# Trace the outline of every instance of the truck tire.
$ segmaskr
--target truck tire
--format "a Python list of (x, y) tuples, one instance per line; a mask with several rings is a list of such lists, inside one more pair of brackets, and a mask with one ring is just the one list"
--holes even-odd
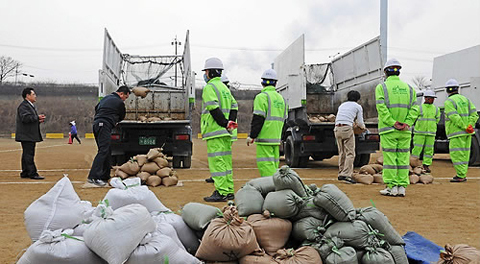
[(183, 157), (183, 166), (181, 167), (185, 168), (189, 168), (191, 167), (192, 157), (190, 156), (185, 156), (187, 157)]
[(471, 166), (480, 165), (480, 147), (477, 139), (475, 135), (472, 136), (472, 141), (470, 153), (469, 166)]
[(182, 157), (180, 156), (173, 156), (173, 160), (172, 162), (173, 168), (180, 168), (181, 166)]
[(370, 160), (370, 154), (357, 154), (354, 161), (354, 166), (356, 167), (360, 167), (368, 164)]
[(291, 135), (287, 137), (285, 144), (284, 152), (285, 154), (285, 161), (288, 166), (294, 168), (299, 167), (301, 159), (300, 159), (298, 147), (295, 147), (294, 141), (292, 136)]

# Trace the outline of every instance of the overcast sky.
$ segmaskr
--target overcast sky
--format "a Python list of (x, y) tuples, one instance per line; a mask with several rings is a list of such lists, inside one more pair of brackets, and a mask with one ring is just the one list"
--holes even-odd
[[(0, 56), (8, 56), (23, 63), (23, 72), (34, 75), (34, 78), (20, 77), (24, 81), (51, 81), (63, 83), (98, 83), (98, 70), (102, 67), (103, 29), (107, 28), (122, 53), (141, 55), (169, 55), (174, 53), (174, 48), (170, 43), (176, 35), (183, 43), (186, 31), (190, 29), (191, 53), (194, 71), (200, 72), (206, 58), (214, 56), (222, 59), (230, 80), (248, 84), (258, 84), (261, 74), (286, 47), (301, 35), (305, 33), (306, 63), (329, 62), (329, 56), (347, 51), (379, 35), (380, 0), (313, 0), (293, 1), (281, 0), (203, 1), (103, 0), (66, 1), (62, 0), (0, 0)], [(388, 58), (395, 57), (403, 64), (401, 77), (410, 83), (413, 76), (424, 76), (430, 79), (434, 57), (480, 44), (480, 0), (397, 0), (388, 2)]]

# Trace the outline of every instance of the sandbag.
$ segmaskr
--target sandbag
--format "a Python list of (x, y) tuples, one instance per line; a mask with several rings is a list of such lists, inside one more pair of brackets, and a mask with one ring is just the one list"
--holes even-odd
[(152, 160), (152, 161), (156, 163), (160, 169), (166, 167), (168, 167), (169, 163), (168, 160), (162, 157), (158, 157)]
[(262, 208), (264, 201), (262, 194), (254, 187), (247, 183), (240, 189), (239, 189), (235, 195), (235, 204), (237, 207), (238, 212), (240, 216), (248, 216), (252, 214), (262, 214)]
[(172, 212), (152, 212), (151, 215), (155, 222), (165, 222), (170, 224), (174, 227), (178, 237), (187, 251), (194, 255), (200, 243), (192, 229), (185, 223), (182, 217)]
[(362, 264), (396, 264), (391, 254), (386, 250), (382, 248), (371, 248), (369, 247), (362, 257)]
[(376, 163), (382, 165), (383, 165), (384, 160), (382, 155), (378, 157), (377, 156)]
[(430, 184), (432, 183), (434, 179), (432, 175), (426, 174), (419, 176), (419, 181), (424, 184)]
[(264, 249), (268, 254), (272, 255), (278, 250), (284, 247), (288, 240), (290, 236), (292, 229), (292, 223), (288, 220), (272, 217), (268, 211), (264, 211), (263, 214), (254, 214), (250, 215), (247, 219), (248, 223), (250, 223), (254, 230), (257, 241), (259, 243), (260, 247)]
[(273, 176), (265, 176), (267, 177), (262, 177), (253, 179), (247, 182), (250, 185), (257, 189), (262, 195), (264, 198), (270, 192), (275, 191), (275, 185), (273, 181)]
[(148, 118), (146, 116), (140, 115), (139, 117), (138, 115), (138, 120), (140, 120), (142, 122), (146, 122)]
[(320, 220), (313, 217), (307, 217), (296, 221), (293, 225), (292, 236), (298, 241), (302, 241), (306, 240), (311, 241), (319, 241), (327, 229), (323, 225), (323, 220)]
[(239, 216), (234, 206), (226, 206), (223, 210), (223, 218), (218, 218), (211, 221), (207, 228), (200, 245), (196, 253), (196, 257), (204, 260), (213, 261), (228, 261), (237, 260), (242, 257), (250, 254), (255, 251), (260, 249), (253, 228), (249, 223)]
[(293, 190), (286, 189), (280, 191), (270, 192), (266, 197), (263, 206), (262, 211), (268, 210), (272, 215), (277, 217), (284, 218), (290, 218), (294, 216), (298, 213), (299, 208), (303, 202), (302, 198), (297, 195)]
[(468, 264), (466, 263), (476, 264), (480, 263), (480, 251), (475, 248), (465, 244), (459, 244), (452, 246), (449, 244), (445, 244), (445, 251), (440, 253), (440, 259), (436, 264)]
[(298, 196), (302, 197), (306, 197), (307, 195), (304, 184), (296, 172), (286, 165), (283, 166), (275, 172), (273, 176), (273, 180), (275, 187), (275, 191), (279, 191), (289, 189), (294, 191)]
[(185, 205), (182, 209), (182, 213), (181, 214), (182, 218), (189, 227), (194, 230), (199, 231), (205, 229), (212, 219), (216, 218), (221, 211), (216, 207), (204, 204), (191, 202)]
[(332, 252), (337, 251), (344, 246), (344, 242), (340, 238), (336, 237), (329, 238), (323, 237), (320, 242), (321, 243), (316, 243), (312, 244), (312, 248), (313, 246), (317, 251), (321, 257), (324, 262), (329, 254), (330, 255)]
[(328, 228), (324, 235), (327, 238), (339, 237), (346, 245), (356, 248), (364, 248), (371, 245), (371, 243), (377, 241), (375, 234), (372, 233), (365, 222), (357, 220), (351, 222), (337, 222), (330, 226)]
[(418, 183), (420, 179), (418, 175), (414, 174), (410, 174), (412, 175), (409, 175), (409, 178), (410, 184), (414, 184)]
[(161, 178), (170, 176), (170, 175), (172, 171), (172, 169), (168, 167), (164, 167), (160, 169), (156, 172), (156, 175), (160, 177)]
[(137, 162), (140, 167), (144, 165), (147, 161), (147, 155), (143, 154), (138, 154), (140, 155), (136, 155), (133, 159)]
[(293, 222), (297, 221), (306, 217), (314, 217), (318, 219), (322, 220), (326, 218), (328, 214), (324, 209), (320, 207), (315, 205), (314, 201), (314, 197), (310, 197), (302, 202), (302, 203), (299, 207), (298, 213), (293, 217), (290, 218)]
[(155, 175), (158, 170), (160, 169), (156, 163), (151, 161), (150, 161), (146, 163), (141, 167), (140, 171), (145, 172), (147, 172), (153, 175)]
[(69, 229), (74, 228), (77, 224), (81, 223), (84, 218), (84, 214), (86, 210), (85, 206), (81, 203), (80, 199), (76, 193), (71, 182), (68, 177), (65, 176), (56, 183), (47, 193), (43, 195), (28, 206), (24, 213), (24, 222), (28, 233), (33, 242), (37, 241), (44, 230)]
[(140, 168), (139, 164), (134, 160), (130, 160), (120, 166), (119, 169), (120, 170), (126, 173), (131, 176), (135, 175), (139, 172)]
[(153, 232), (156, 228), (156, 224), (153, 220), (148, 211), (143, 205), (137, 204), (126, 205), (114, 211), (103, 203), (96, 207), (94, 214), (97, 218), (89, 226), (84, 233), (84, 240), (86, 245), (99, 256), (105, 260), (110, 264), (121, 264), (125, 262), (147, 233)]
[(123, 171), (118, 168), (116, 170), (115, 168), (114, 177), (118, 177), (122, 179), (125, 179), (129, 177), (130, 175), (127, 173)]
[(145, 98), (150, 91), (151, 93), (151, 90), (145, 87), (143, 87), (137, 86), (132, 89), (132, 91), (136, 96), (140, 96), (141, 98)]
[(260, 252), (254, 252), (253, 254), (247, 255), (239, 259), (239, 264), (278, 264), (278, 262), (274, 260), (274, 258), (263, 251), (258, 251)]
[(147, 122), (155, 122), (163, 120), (159, 117), (149, 117), (148, 119), (147, 117)]
[(137, 174), (137, 178), (138, 177), (140, 178), (142, 182), (146, 182), (146, 181), (151, 175), (150, 173), (146, 172), (141, 172)]
[(405, 250), (404, 246), (400, 245), (393, 245), (389, 247), (388, 250), (392, 256), (395, 262), (395, 264), (409, 264), (409, 262)]
[(146, 183), (146, 185), (153, 187), (155, 187), (161, 185), (162, 181), (162, 180), (159, 176), (155, 175), (151, 175), (151, 176), (147, 178)]
[(321, 187), (319, 192), (315, 195), (314, 201), (315, 205), (323, 208), (338, 221), (351, 221), (355, 219), (355, 209), (350, 199), (346, 195), (345, 193), (341, 191), (338, 187), (333, 184), (326, 184)]
[(128, 260), (125, 264), (139, 264), (176, 263), (194, 264), (202, 262), (177, 245), (170, 237), (160, 233), (154, 232), (146, 235), (130, 256)]
[(381, 173), (383, 170), (383, 165), (377, 164), (369, 164), (375, 171), (377, 173)]
[(374, 183), (378, 183), (382, 184), (384, 183), (383, 179), (383, 175), (381, 173), (379, 174), (375, 174), (373, 175), (374, 181)]
[(129, 178), (123, 181), (124, 187), (115, 185), (116, 183), (113, 184), (115, 188), (110, 189), (107, 193), (103, 200), (104, 201), (108, 200), (110, 206), (115, 210), (126, 205), (135, 204), (140, 204), (147, 208), (148, 212), (159, 211), (171, 211), (170, 209), (163, 205), (153, 192), (149, 190), (147, 186), (140, 186), (140, 178), (136, 177), (134, 178)]
[(377, 173), (373, 167), (369, 164), (362, 166), (360, 169), (359, 173), (362, 174), (367, 174), (372, 175), (376, 173)]
[(383, 234), (382, 239), (386, 241), (392, 245), (405, 245), (405, 243), (400, 235), (394, 228), (391, 224), (386, 216), (380, 211), (374, 207), (367, 207), (365, 208), (359, 208), (357, 211), (357, 219), (363, 221), (372, 227), (373, 229), (378, 230), (379, 233)]
[(422, 161), (417, 157), (411, 156), (410, 154), (410, 166), (413, 167), (413, 168), (422, 166)]
[(326, 118), (328, 122), (335, 122), (335, 120), (336, 118), (334, 114), (331, 114), (325, 117)]
[(326, 258), (324, 262), (326, 264), (356, 264), (360, 263), (358, 262), (355, 249), (347, 246), (348, 247), (343, 247), (334, 252), (330, 253)]
[(322, 261), (317, 251), (313, 248), (309, 246), (304, 246), (295, 250), (293, 249), (284, 249), (278, 250), (275, 255), (275, 259), (278, 263), (283, 264), (322, 264)]
[(422, 175), (422, 171), (423, 171), (421, 167), (415, 167), (413, 170), (414, 174), (418, 175), (418, 176)]
[(174, 227), (170, 224), (164, 221), (160, 220), (161, 221), (156, 221), (154, 220), (156, 223), (157, 224), (155, 232), (165, 235), (171, 238), (177, 245), (179, 247), (184, 250), (186, 250), (179, 238)]
[(171, 176), (169, 176), (161, 178), (161, 183), (165, 186), (170, 187), (168, 186), (173, 186), (177, 185), (178, 181), (178, 177), (175, 175)]
[(371, 185), (374, 181), (374, 176), (369, 174), (365, 174), (353, 173), (352, 178), (358, 183), (366, 184), (367, 185)]
[(97, 264), (101, 264), (105, 263), (104, 261), (87, 247), (81, 237), (76, 237), (72, 236), (74, 230), (70, 229), (64, 230), (59, 229), (54, 231), (46, 230), (42, 232), (38, 241), (31, 245), (16, 264), (35, 264), (39, 263), (58, 264), (68, 263), (71, 264), (82, 264), (86, 263)]
[(163, 157), (162, 150), (164, 149), (160, 148), (153, 148), (149, 150), (147, 154), (147, 158), (150, 162), (151, 161), (156, 158), (159, 157)]

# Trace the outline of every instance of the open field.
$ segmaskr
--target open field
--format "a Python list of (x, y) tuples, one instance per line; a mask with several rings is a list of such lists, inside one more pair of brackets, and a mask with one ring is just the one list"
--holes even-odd
[[(336, 157), (323, 161), (311, 161), (309, 169), (295, 169), (306, 184), (315, 183), (320, 186), (326, 183), (334, 183), (350, 197), (356, 208), (374, 205), (388, 216), (393, 225), (402, 235), (409, 231), (415, 231), (439, 245), (465, 243), (480, 249), (480, 167), (469, 168), (468, 183), (453, 183), (447, 182), (455, 173), (447, 155), (436, 155), (432, 167), (432, 175), (437, 178), (433, 184), (408, 186), (406, 198), (384, 197), (377, 192), (382, 189), (383, 185), (351, 185), (340, 183), (336, 180), (337, 164)], [(105, 195), (109, 188), (81, 189), (97, 149), (93, 139), (82, 139), (83, 145), (67, 145), (67, 139), (49, 139), (37, 145), (36, 162), (40, 174), (47, 178), (43, 181), (26, 180), (19, 178), (21, 149), (20, 144), (11, 139), (1, 138), (0, 143), (0, 232), (0, 263), (14, 263), (18, 255), (32, 243), (23, 224), (23, 211), (35, 200), (49, 190), (64, 173), (69, 175), (80, 198), (91, 202), (95, 206)], [(183, 187), (161, 187), (151, 188), (163, 204), (175, 211), (180, 210), (183, 205), (189, 202), (203, 202), (203, 197), (210, 195), (214, 185), (203, 182), (209, 175), (205, 142), (195, 139), (191, 169), (178, 169), (178, 176), (183, 183)], [(255, 165), (255, 147), (247, 147), (242, 139), (233, 145), (234, 178), (236, 191), (251, 178), (260, 177)], [(218, 207), (225, 205), (217, 202)]]

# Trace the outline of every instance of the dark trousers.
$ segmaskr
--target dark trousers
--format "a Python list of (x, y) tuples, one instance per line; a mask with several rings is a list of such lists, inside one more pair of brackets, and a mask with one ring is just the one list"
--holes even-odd
[(21, 142), (22, 150), (22, 157), (21, 159), (22, 171), (20, 175), (21, 177), (26, 178), (33, 177), (38, 175), (37, 169), (34, 161), (35, 151), (36, 142), (24, 141)]
[(96, 122), (93, 126), (93, 131), (98, 150), (97, 154), (93, 162), (88, 178), (91, 179), (98, 179), (108, 181), (110, 178), (111, 162), (110, 164), (111, 152), (110, 144), (111, 142), (111, 132), (112, 128), (105, 122)]
[(81, 142), (77, 134), (71, 134), (72, 139), (72, 143), (74, 138), (78, 141), (78, 143), (82, 144), (81, 143)]

